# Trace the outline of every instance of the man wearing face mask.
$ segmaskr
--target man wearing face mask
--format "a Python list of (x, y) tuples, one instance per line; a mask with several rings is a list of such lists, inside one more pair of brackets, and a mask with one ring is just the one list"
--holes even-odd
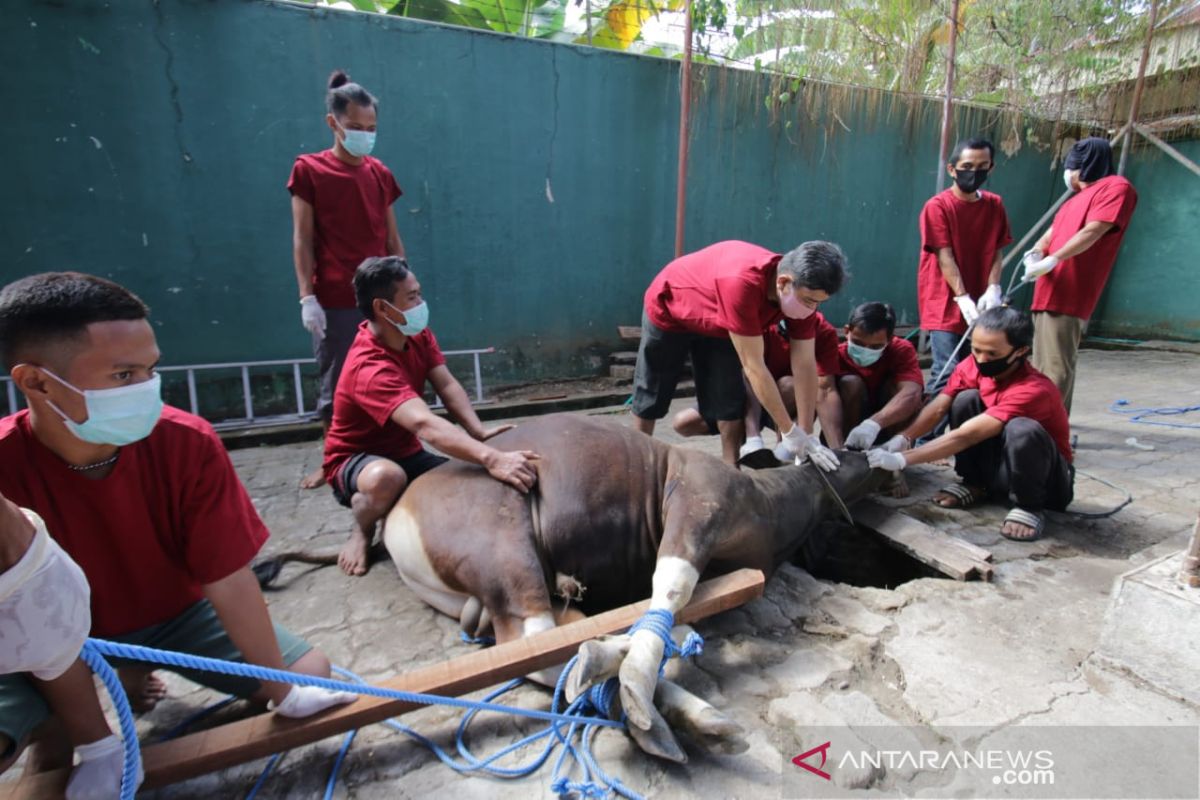
[[(465, 390), (450, 373), (432, 330), (428, 329), (429, 309), (422, 297), (420, 283), (400, 257), (367, 258), (356, 270), (353, 286), (362, 318), (335, 393), (333, 423), (325, 440), (324, 474), (338, 502), (352, 510), (355, 525), (339, 556), (339, 565), (348, 576), (364, 575), (369, 567), (368, 552), (380, 520), (384, 519), (411, 481), (448, 460), (423, 449), (425, 441), (449, 456), (484, 466), (491, 476), (525, 494), (536, 484), (536, 454), (529, 451), (501, 451), (484, 443), (513, 425), (485, 428), (474, 411)], [(433, 413), (421, 397), (428, 381), (461, 428)]]
[[(91, 634), (100, 638), (328, 677), (329, 659), (296, 636), (272, 623), (250, 563), (268, 536), (216, 433), (206, 421), (162, 403), (156, 366), (160, 356), (145, 305), (123, 287), (101, 278), (68, 272), (33, 275), (0, 289), (0, 352), (15, 384), (27, 400), (28, 408), (0, 420), (0, 493), (40, 517), (56, 542), (82, 569), (91, 590)], [(354, 699), (354, 695), (183, 670), (189, 678), (218, 690), (267, 703), (280, 715), (300, 718)], [(26, 735), (53, 713), (26, 675), (0, 676), (0, 750), (22, 746)], [(118, 664), (118, 671), (135, 710), (148, 710), (165, 694), (165, 686), (146, 665)], [(111, 764), (115, 753), (110, 739), (103, 757)]]
[(845, 340), (839, 347), (838, 393), (841, 399), (843, 423), (852, 428), (844, 441), (848, 449), (867, 450), (881, 437), (888, 438), (897, 429), (908, 424), (921, 408), (923, 379), (914, 345), (895, 335), (896, 314), (890, 305), (878, 302), (860, 304), (852, 311), (845, 329)]
[(1093, 312), (1114, 265), (1118, 250), (1135, 208), (1138, 195), (1129, 181), (1113, 173), (1111, 145), (1104, 138), (1092, 137), (1075, 142), (1065, 160), (1064, 180), (1068, 189), (1077, 192), (1059, 209), (1051, 226), (1024, 258), (1026, 279), (1036, 278), (1032, 307), (1035, 330), (1034, 364), (1058, 386), (1069, 415), (1072, 401), (1078, 348), (1087, 321)]
[[(392, 204), (403, 194), (390, 170), (371, 154), (375, 145), (378, 103), (375, 97), (339, 70), (331, 76), (327, 93), (325, 121), (334, 139), (330, 149), (297, 157), (287, 185), (292, 197), (293, 231), (293, 260), (299, 288), (302, 323), (310, 333), (321, 382), (316, 409), (326, 432), (332, 418), (333, 396), (342, 365), (361, 319), (357, 311), (352, 284), (355, 269), (364, 258), (388, 255), (405, 256)], [(320, 469), (302, 480), (301, 488), (314, 488), (324, 482)]]
[[(989, 498), (1012, 504), (1000, 533), (1011, 540), (1031, 541), (1042, 535), (1045, 509), (1062, 510), (1073, 500), (1073, 472), (1067, 415), (1054, 384), (1027, 362), (1033, 338), (1033, 323), (1027, 314), (1004, 305), (981, 313), (971, 337), (973, 357), (959, 363), (942, 393), (923, 408), (916, 420), (880, 448), (868, 451), (870, 466), (899, 472), (908, 466), (955, 456), (955, 468), (963, 483), (949, 485), (934, 495), (933, 502), (945, 508), (968, 508)], [(910, 450), (912, 443), (948, 415), (951, 430), (930, 442)]]
[[(700, 415), (716, 421), (721, 437), (723, 459), (730, 464), (736, 463), (745, 433), (746, 383), (782, 434), (774, 455), (787, 463), (803, 455), (828, 472), (840, 465), (835, 454), (812, 433), (818, 390), (815, 345), (817, 307), (840, 289), (846, 278), (846, 257), (836, 244), (820, 241), (806, 242), (783, 256), (756, 245), (740, 241), (724, 241), (671, 261), (652, 281), (644, 296), (642, 332), (635, 372), (632, 411), (636, 428), (652, 436), (656, 421), (666, 415), (686, 359), (691, 357)], [(795, 420), (789, 415), (777, 385), (765, 361), (763, 331), (786, 317), (796, 408)]]
[(994, 147), (990, 141), (978, 137), (957, 142), (946, 168), (953, 181), (952, 185), (926, 202), (919, 217), (922, 250), (918, 270), (918, 302), (921, 328), (928, 333), (933, 362), (925, 394), (932, 397), (945, 385), (946, 375), (937, 381), (947, 363), (956, 364), (965, 353), (956, 349), (968, 327), (982, 311), (1000, 304), (1001, 249), (1012, 241), (1006, 211), (999, 195), (981, 190), (994, 165)]

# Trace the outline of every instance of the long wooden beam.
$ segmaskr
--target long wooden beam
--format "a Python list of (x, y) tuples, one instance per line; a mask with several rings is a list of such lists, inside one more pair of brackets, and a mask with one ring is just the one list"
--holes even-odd
[[(415, 704), (362, 696), (356, 702), (305, 720), (288, 720), (273, 714), (264, 714), (143, 748), (146, 781), (143, 788), (154, 788), (254, 760), (381, 721), (420, 706)], [(455, 696), (469, 693), (567, 661), (584, 641), (626, 630), (648, 609), (649, 601), (642, 601), (524, 638), (409, 671), (379, 685), (390, 689)], [(690, 603), (675, 617), (678, 623), (692, 622), (741, 605), (763, 595), (764, 575), (758, 570), (744, 569), (703, 582), (697, 587)], [(62, 799), (68, 773), (65, 769), (22, 778), (2, 796), (14, 799)]]

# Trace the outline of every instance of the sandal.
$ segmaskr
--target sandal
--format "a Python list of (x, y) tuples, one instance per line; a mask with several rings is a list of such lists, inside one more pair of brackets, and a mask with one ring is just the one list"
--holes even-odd
[[(985, 499), (987, 495), (986, 490), (972, 488), (960, 483), (955, 483), (944, 486), (931, 500), (937, 506), (948, 509), (966, 509), (971, 507)], [(938, 494), (947, 495), (952, 502), (947, 503), (939, 502)]]
[(1001, 535), (1010, 540), (1022, 542), (1031, 542), (1040, 538), (1044, 532), (1045, 518), (1041, 512), (1032, 512), (1015, 507), (1005, 516), (1005, 523), (1013, 522), (1033, 529), (1033, 534), (1028, 536), (1016, 536), (1005, 533), (1004, 528), (1001, 528)]

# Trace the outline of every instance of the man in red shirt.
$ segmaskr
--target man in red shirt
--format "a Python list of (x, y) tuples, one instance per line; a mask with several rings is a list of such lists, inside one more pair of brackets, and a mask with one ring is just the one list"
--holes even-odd
[[(353, 283), (358, 309), (365, 319), (359, 326), (335, 393), (333, 422), (325, 441), (324, 473), (337, 501), (353, 510), (355, 525), (339, 556), (339, 564), (347, 575), (358, 576), (368, 571), (368, 552), (378, 524), (413, 480), (448, 460), (423, 449), (423, 440), (447, 455), (483, 466), (495, 478), (526, 494), (536, 482), (535, 453), (528, 451), (500, 451), (484, 443), (513, 425), (484, 428), (463, 388), (450, 373), (432, 331), (427, 326), (429, 313), (416, 277), (399, 257), (367, 258), (356, 270)], [(433, 413), (421, 397), (427, 380), (461, 428)]]
[[(927, 463), (953, 455), (962, 484), (952, 484), (936, 494), (932, 501), (946, 508), (967, 508), (989, 497), (1013, 504), (1000, 532), (1007, 538), (1028, 542), (1042, 535), (1045, 509), (1062, 510), (1073, 500), (1073, 472), (1067, 415), (1053, 383), (1026, 362), (1033, 339), (1033, 323), (1027, 314), (1004, 305), (981, 313), (971, 337), (973, 358), (959, 363), (943, 392), (924, 407), (914, 422), (879, 449), (868, 451), (868, 462), (874, 467), (898, 471), (912, 464)], [(909, 450), (913, 442), (949, 414), (951, 431), (926, 444)]]
[(952, 186), (927, 201), (920, 214), (921, 254), (918, 271), (918, 302), (921, 328), (928, 333), (933, 362), (925, 394), (933, 397), (945, 384), (946, 376), (936, 380), (948, 363), (957, 363), (965, 354), (966, 347), (955, 350), (963, 335), (981, 310), (1000, 305), (1001, 249), (1012, 241), (1008, 220), (1001, 196), (980, 190), (994, 166), (994, 147), (990, 141), (978, 137), (958, 142), (950, 157), (946, 170), (953, 180)]
[(895, 431), (910, 423), (921, 407), (923, 379), (914, 345), (894, 335), (896, 314), (890, 305), (878, 302), (860, 304), (852, 311), (845, 329), (846, 340), (838, 348), (839, 361), (837, 387), (844, 423), (851, 428), (845, 439), (845, 446), (850, 449), (867, 450), (880, 438), (889, 438)]
[[(846, 278), (845, 256), (836, 244), (818, 241), (807, 242), (783, 256), (744, 241), (723, 241), (672, 261), (656, 276), (645, 293), (641, 336), (634, 382), (633, 411), (636, 428), (652, 436), (656, 421), (666, 415), (686, 357), (691, 356), (701, 416), (717, 420), (725, 462), (735, 464), (744, 435), (745, 381), (782, 434), (774, 453), (781, 461), (807, 455), (821, 468), (829, 471), (839, 466), (836, 456), (811, 433), (817, 398), (817, 377), (814, 346), (817, 306), (840, 289)], [(792, 341), (789, 358), (795, 383), (796, 421), (788, 412), (775, 381), (765, 363), (763, 331), (785, 317), (788, 321), (788, 336)]]
[[(405, 254), (392, 205), (403, 194), (392, 173), (381, 161), (370, 156), (376, 136), (377, 99), (339, 70), (331, 75), (326, 100), (327, 112), (325, 120), (333, 135), (332, 149), (297, 157), (287, 184), (292, 197), (294, 266), (299, 287), (302, 321), (311, 334), (321, 382), (317, 410), (326, 432), (332, 417), (333, 395), (344, 359), (361, 320), (355, 304), (352, 282), (355, 269), (366, 257)], [(323, 482), (320, 470), (304, 478), (301, 488), (314, 488)]]
[(1121, 243), (1136, 206), (1137, 194), (1128, 180), (1112, 173), (1112, 150), (1106, 139), (1095, 137), (1082, 140), (1073, 145), (1065, 160), (1064, 179), (1070, 189), (1078, 192), (1059, 209), (1051, 226), (1025, 258), (1025, 277), (1037, 278), (1032, 306), (1035, 331), (1033, 356), (1035, 366), (1057, 385), (1069, 415), (1072, 402), (1078, 347), (1087, 322), (1095, 308), (1112, 269)]
[[(51, 535), (82, 569), (92, 590), (92, 635), (130, 643), (323, 676), (330, 672), (329, 659), (299, 638), (272, 623), (256, 579), (248, 564), (269, 536), (211, 426), (202, 419), (162, 404), (157, 366), (159, 353), (144, 303), (121, 286), (101, 278), (70, 272), (33, 275), (0, 290), (0, 352), (29, 408), (0, 420), (0, 494), (40, 515)], [(46, 704), (25, 675), (0, 675), (0, 753), (11, 754), (54, 727)], [(222, 691), (268, 701), (281, 716), (302, 717), (354, 698), (348, 694), (176, 669), (187, 678)], [(143, 663), (119, 669), (134, 708), (149, 708), (166, 689)]]

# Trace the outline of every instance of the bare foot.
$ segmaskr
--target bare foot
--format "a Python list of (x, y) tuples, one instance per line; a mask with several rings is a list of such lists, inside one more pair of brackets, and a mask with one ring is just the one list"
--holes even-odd
[(1030, 541), (1037, 538), (1037, 530), (1031, 527), (1020, 523), (1011, 521), (1006, 521), (1003, 526), (1001, 533), (1006, 538), (1017, 541)]
[(345, 574), (353, 577), (362, 576), (368, 571), (369, 565), (368, 551), (370, 543), (366, 536), (356, 528), (351, 534), (350, 538), (342, 548), (338, 556), (338, 564)]
[(118, 675), (129, 699), (132, 710), (136, 713), (145, 713), (153, 709), (168, 693), (166, 684), (153, 673), (142, 668), (127, 668), (118, 668)]
[(945, 489), (935, 493), (931, 499), (934, 504), (946, 509), (965, 509), (973, 506), (987, 497), (987, 491), (980, 487), (973, 487), (960, 484), (958, 488), (963, 489), (968, 493), (968, 497), (961, 497)]
[(322, 467), (319, 467), (308, 475), (303, 478), (300, 483), (300, 488), (308, 490), (318, 488), (326, 484)]

